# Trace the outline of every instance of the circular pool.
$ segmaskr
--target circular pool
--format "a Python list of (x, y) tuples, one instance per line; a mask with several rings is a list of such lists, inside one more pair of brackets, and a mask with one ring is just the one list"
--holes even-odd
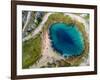
[(61, 22), (57, 23), (53, 23), (49, 28), (49, 34), (51, 42), (52, 47), (55, 51), (59, 53), (63, 56), (65, 57), (76, 56), (81, 55), (83, 50), (84, 50), (84, 39), (81, 32), (79, 31), (76, 25), (72, 24), (60, 23)]

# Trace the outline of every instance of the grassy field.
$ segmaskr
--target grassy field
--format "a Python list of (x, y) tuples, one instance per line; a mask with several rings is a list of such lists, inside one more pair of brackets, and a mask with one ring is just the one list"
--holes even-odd
[(27, 41), (23, 42), (22, 49), (23, 47), (22, 61), (22, 68), (27, 68), (36, 62), (41, 56), (41, 38), (40, 34), (38, 35), (37, 35), (35, 39), (31, 39)]

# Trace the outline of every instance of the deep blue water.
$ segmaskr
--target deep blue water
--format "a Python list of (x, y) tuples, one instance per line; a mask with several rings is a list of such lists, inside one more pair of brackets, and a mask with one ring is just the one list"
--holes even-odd
[(73, 25), (71, 25), (63, 23), (55, 23), (51, 25), (49, 29), (49, 34), (51, 41), (51, 42), (53, 49), (65, 57), (67, 57), (81, 55), (81, 54), (84, 49), (84, 42), (82, 34), (80, 32), (75, 25), (71, 24)]

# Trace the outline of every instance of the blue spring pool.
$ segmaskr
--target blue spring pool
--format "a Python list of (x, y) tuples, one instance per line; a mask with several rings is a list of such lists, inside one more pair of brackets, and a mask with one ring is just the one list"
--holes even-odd
[(49, 31), (49, 35), (51, 40), (52, 48), (59, 53), (65, 57), (67, 57), (81, 55), (83, 50), (84, 50), (84, 41), (83, 37), (81, 33), (78, 29), (77, 26), (73, 25), (75, 24), (70, 25), (72, 24), (68, 25), (70, 24), (60, 23), (54, 23), (50, 26)]

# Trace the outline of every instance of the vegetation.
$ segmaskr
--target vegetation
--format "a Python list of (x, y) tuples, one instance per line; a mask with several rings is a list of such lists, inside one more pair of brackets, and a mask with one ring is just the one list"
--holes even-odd
[(23, 47), (23, 51), (21, 52), (23, 52), (22, 57), (22, 68), (27, 68), (33, 64), (37, 62), (36, 61), (41, 57), (41, 37), (39, 33), (35, 38), (36, 39), (31, 39), (27, 41), (23, 42), (22, 49)]

